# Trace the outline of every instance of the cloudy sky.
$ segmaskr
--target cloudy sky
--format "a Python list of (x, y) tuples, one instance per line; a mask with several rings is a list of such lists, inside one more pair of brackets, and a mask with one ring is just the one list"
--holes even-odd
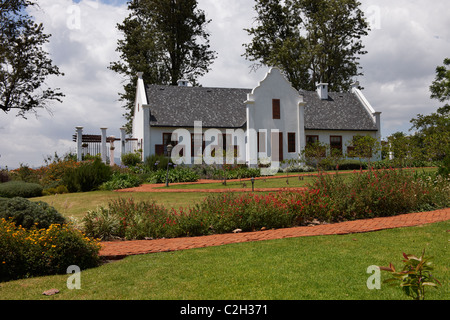
[[(59, 87), (65, 95), (64, 102), (52, 105), (52, 114), (40, 109), (37, 117), (31, 113), (26, 121), (13, 113), (0, 115), (0, 167), (16, 168), (22, 163), (31, 166), (41, 166), (45, 157), (56, 152), (60, 155), (77, 149), (72, 139), (76, 126), (83, 126), (86, 134), (100, 134), (100, 127), (108, 127), (107, 135), (119, 136), (119, 128), (124, 124), (123, 113), (117, 94), (122, 90), (122, 78), (107, 68), (111, 62), (117, 60), (116, 44), (119, 37), (116, 27), (128, 15), (126, 0), (38, 0), (40, 7), (38, 11), (31, 14), (44, 24), (46, 33), (53, 34), (47, 48), (54, 62), (66, 76), (48, 79), (48, 86)], [(408, 132), (411, 119), (418, 114), (428, 114), (436, 111), (440, 104), (430, 99), (429, 87), (435, 76), (435, 69), (446, 57), (450, 57), (450, 13), (447, 0), (377, 0), (361, 0), (362, 8), (372, 25), (372, 31), (364, 40), (368, 54), (362, 57), (361, 64), (365, 76), (358, 79), (365, 89), (364, 93), (375, 109), (382, 112), (382, 137), (398, 131)], [(204, 10), (212, 21), (208, 26), (211, 36), (211, 43), (218, 56), (210, 72), (199, 81), (203, 86), (253, 88), (263, 79), (267, 69), (251, 72), (249, 63), (242, 56), (244, 50), (242, 44), (251, 41), (243, 29), (251, 26), (255, 13), (253, 9), (254, 0), (199, 0), (199, 7)]]

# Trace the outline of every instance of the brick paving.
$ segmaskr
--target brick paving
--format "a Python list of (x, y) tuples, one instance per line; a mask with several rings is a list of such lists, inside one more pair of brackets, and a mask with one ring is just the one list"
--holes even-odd
[(312, 236), (331, 235), (339, 235), (370, 232), (388, 229), (417, 226), (450, 220), (450, 208), (428, 212), (406, 214), (392, 217), (353, 221), (334, 224), (312, 226), (310, 227), (300, 227), (252, 232), (226, 234), (184, 238), (130, 241), (103, 242), (100, 254), (104, 259), (120, 259), (132, 255), (137, 255), (161, 252), (167, 252), (214, 246), (219, 246), (227, 244), (280, 239)]

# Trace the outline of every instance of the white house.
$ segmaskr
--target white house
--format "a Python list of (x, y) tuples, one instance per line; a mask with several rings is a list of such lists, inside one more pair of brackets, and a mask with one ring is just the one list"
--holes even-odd
[(223, 150), (233, 151), (233, 160), (253, 166), (259, 162), (269, 159), (276, 162), (281, 160), (296, 159), (308, 143), (318, 141), (325, 143), (346, 153), (345, 148), (355, 135), (369, 135), (381, 139), (380, 112), (375, 111), (356, 85), (347, 93), (328, 92), (328, 85), (324, 83), (317, 84), (317, 91), (296, 91), (278, 68), (271, 68), (262, 81), (253, 89), (191, 87), (183, 80), (176, 86), (146, 85), (140, 73), (138, 80), (133, 125), (133, 138), (137, 139), (139, 148), (143, 150), (143, 158), (156, 154), (167, 154), (167, 145), (177, 145), (170, 154), (187, 163), (196, 163), (202, 154), (204, 159), (227, 162), (230, 158), (223, 158)]

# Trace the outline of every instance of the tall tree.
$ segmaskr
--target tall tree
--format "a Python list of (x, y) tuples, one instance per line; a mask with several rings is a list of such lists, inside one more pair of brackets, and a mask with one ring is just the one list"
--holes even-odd
[(209, 40), (210, 35), (206, 30), (206, 26), (211, 21), (206, 19), (205, 11), (199, 9), (197, 0), (131, 0), (128, 5), (130, 12), (129, 16), (122, 23), (117, 26), (125, 38), (118, 41), (117, 51), (120, 52), (120, 61), (112, 62), (109, 68), (125, 77), (124, 92), (119, 94), (120, 100), (124, 102), (126, 111), (124, 115), (127, 120), (127, 128), (130, 133), (136, 87), (137, 72), (143, 72), (144, 81), (148, 84), (160, 84), (177, 85), (178, 80), (187, 79), (194, 85), (198, 85), (198, 78), (210, 71), (209, 67), (216, 57), (216, 53), (210, 49)]
[[(418, 114), (417, 117), (411, 120), (412, 126), (411, 130), (416, 130), (416, 136), (421, 142), (425, 153), (428, 159), (441, 160), (449, 156), (450, 148), (450, 106), (447, 102), (446, 106), (441, 107), (434, 113), (427, 115)], [(450, 64), (450, 59), (448, 58), (444, 60), (444, 66), (438, 66), (436, 69), (436, 76), (430, 87), (431, 94), (431, 98), (443, 102), (450, 101), (450, 69), (446, 69)]]
[(430, 87), (431, 94), (431, 98), (439, 100), (440, 102), (444, 102), (450, 100), (450, 58), (445, 58), (443, 66), (438, 66), (436, 69), (436, 77), (431, 86)]
[(367, 35), (370, 29), (362, 11), (359, 7), (360, 3), (355, 0), (255, 0), (256, 21), (257, 25), (249, 29), (245, 29), (252, 38), (250, 44), (244, 44), (245, 50), (244, 56), (249, 60), (255, 62), (253, 67), (257, 68), (263, 65), (280, 67), (296, 89), (314, 90), (317, 82), (327, 82), (332, 91), (345, 91), (349, 89), (353, 81), (352, 77), (362, 75), (359, 64), (360, 56), (366, 54), (361, 38)]
[(27, 10), (36, 5), (35, 1), (25, 0), (0, 0), (0, 109), (7, 113), (13, 109), (18, 109), (18, 115), (25, 118), (26, 112), (36, 112), (40, 107), (49, 110), (50, 101), (60, 101), (64, 95), (58, 89), (46, 88), (45, 81), (51, 75), (63, 75), (53, 63), (48, 54), (42, 47), (48, 42), (51, 35), (45, 34), (43, 25), (35, 23), (32, 17), (27, 14)]

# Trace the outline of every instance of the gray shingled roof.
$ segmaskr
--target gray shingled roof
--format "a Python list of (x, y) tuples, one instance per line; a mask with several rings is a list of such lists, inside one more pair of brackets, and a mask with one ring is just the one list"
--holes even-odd
[(151, 107), (151, 125), (162, 127), (194, 127), (194, 121), (202, 121), (202, 126), (206, 128), (242, 128), (246, 123), (246, 111), (244, 102), (251, 90), (245, 89), (212, 88), (196, 87), (162, 86), (150, 85), (147, 88), (147, 95), (148, 103)]
[[(195, 121), (202, 121), (203, 128), (243, 128), (246, 123), (246, 111), (244, 102), (247, 98), (247, 94), (251, 93), (252, 89), (211, 88), (149, 85), (147, 89), (147, 97), (151, 112), (151, 125), (155, 127), (193, 127)], [(329, 100), (321, 100), (315, 92), (301, 91), (307, 104), (305, 108), (305, 130), (343, 130), (366, 131), (376, 131), (377, 127), (369, 114), (356, 96), (351, 93), (335, 93), (329, 92)]]
[(321, 100), (316, 92), (301, 91), (307, 104), (305, 108), (305, 130), (334, 130), (357, 131), (377, 131), (377, 127), (372, 117), (359, 100), (355, 94), (347, 92), (345, 93), (336, 93), (332, 92), (328, 93), (328, 100)]

